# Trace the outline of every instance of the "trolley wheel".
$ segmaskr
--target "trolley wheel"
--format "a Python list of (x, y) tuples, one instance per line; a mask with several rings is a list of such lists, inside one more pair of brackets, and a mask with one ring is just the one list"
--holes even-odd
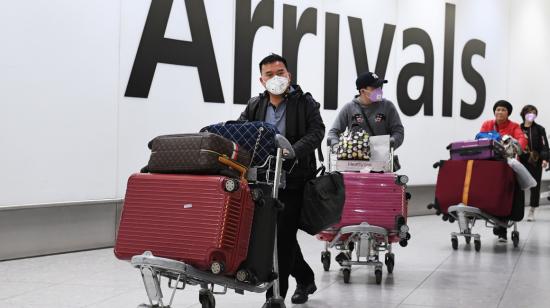
[(511, 236), (513, 242), (513, 246), (516, 247), (518, 247), (519, 243), (519, 232), (517, 231), (512, 231)]
[(382, 270), (380, 269), (376, 269), (375, 272), (376, 283), (379, 284), (381, 284), (382, 280)]
[(475, 251), (479, 252), (481, 247), (481, 241), (479, 240), (474, 240), (474, 245)]
[(321, 254), (321, 263), (322, 261), (324, 271), (329, 271), (331, 262), (331, 255), (330, 251), (323, 251)]
[(263, 196), (263, 192), (260, 188), (256, 188), (252, 190), (251, 193), (253, 201), (257, 202), (261, 200)]
[(452, 247), (455, 250), (459, 249), (458, 248), (458, 240), (457, 238), (453, 238), (451, 239)]
[(344, 283), (349, 283), (351, 274), (351, 270), (347, 268), (345, 269), (343, 269), (343, 277)]
[(229, 178), (224, 181), (223, 186), (224, 190), (228, 192), (234, 192), (238, 190), (239, 188), (239, 182), (237, 179)]
[(389, 274), (393, 273), (393, 269), (395, 264), (395, 255), (392, 253), (386, 253), (385, 256), (385, 264), (387, 268), (387, 270)]
[(470, 244), (471, 240), (471, 236), (465, 236), (465, 240), (466, 244)]
[(205, 289), (201, 289), (199, 292), (199, 302), (201, 303), (201, 307), (204, 308), (215, 308), (215, 299), (213, 293), (209, 290)]

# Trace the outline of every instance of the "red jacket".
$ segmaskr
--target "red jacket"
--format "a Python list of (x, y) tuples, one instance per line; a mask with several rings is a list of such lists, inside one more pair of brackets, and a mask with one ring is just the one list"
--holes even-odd
[(517, 140), (521, 146), (522, 150), (526, 150), (525, 149), (528, 143), (527, 139), (520, 126), (520, 125), (512, 121), (508, 120), (503, 124), (497, 125), (495, 120), (488, 120), (483, 123), (480, 132), (488, 132), (494, 130), (498, 131), (501, 136), (509, 135)]

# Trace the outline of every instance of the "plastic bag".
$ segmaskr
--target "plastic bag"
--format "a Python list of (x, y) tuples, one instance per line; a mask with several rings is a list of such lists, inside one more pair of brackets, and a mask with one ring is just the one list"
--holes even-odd
[(508, 164), (514, 171), (515, 172), (517, 181), (521, 189), (524, 190), (529, 189), (536, 186), (537, 184), (536, 180), (532, 177), (529, 171), (517, 160), (513, 158), (507, 158), (507, 162)]

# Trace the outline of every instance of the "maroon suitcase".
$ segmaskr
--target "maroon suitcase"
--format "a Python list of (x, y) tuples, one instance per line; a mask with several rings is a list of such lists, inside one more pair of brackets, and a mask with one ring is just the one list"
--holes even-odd
[[(129, 178), (119, 230), (114, 251), (117, 258), (127, 260), (146, 251), (150, 251), (156, 256), (163, 257), (185, 262), (201, 270), (212, 270), (217, 274), (221, 264), (221, 273), (228, 275), (234, 273), (242, 262), (246, 259), (254, 210), (254, 203), (247, 183), (221, 176), (156, 174), (134, 174)], [(227, 188), (234, 190), (236, 182), (238, 187), (236, 191), (228, 193)]]
[(466, 205), (476, 207), (486, 213), (494, 216), (505, 217), (510, 216), (514, 202), (515, 180), (515, 176), (513, 171), (505, 161), (475, 160), (449, 160), (440, 162), (439, 171), (436, 186), (436, 205), (442, 213), (448, 214), (448, 207), (462, 203)]

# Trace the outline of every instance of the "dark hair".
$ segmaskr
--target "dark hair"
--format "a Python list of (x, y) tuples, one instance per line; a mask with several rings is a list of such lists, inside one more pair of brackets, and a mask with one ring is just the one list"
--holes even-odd
[(288, 67), (286, 59), (279, 55), (273, 53), (264, 58), (260, 61), (259, 65), (260, 73), (263, 65), (273, 63), (278, 61), (283, 63), (288, 70)]
[(532, 105), (525, 105), (522, 109), (520, 113), (522, 119), (524, 119), (525, 115), (531, 111), (535, 111), (535, 112), (538, 116), (538, 111), (536, 107)]
[(497, 107), (502, 107), (506, 108), (508, 112), (508, 116), (510, 116), (512, 114), (513, 108), (511, 104), (507, 101), (503, 100), (500, 100), (496, 102), (493, 107), (493, 113), (495, 112)]

